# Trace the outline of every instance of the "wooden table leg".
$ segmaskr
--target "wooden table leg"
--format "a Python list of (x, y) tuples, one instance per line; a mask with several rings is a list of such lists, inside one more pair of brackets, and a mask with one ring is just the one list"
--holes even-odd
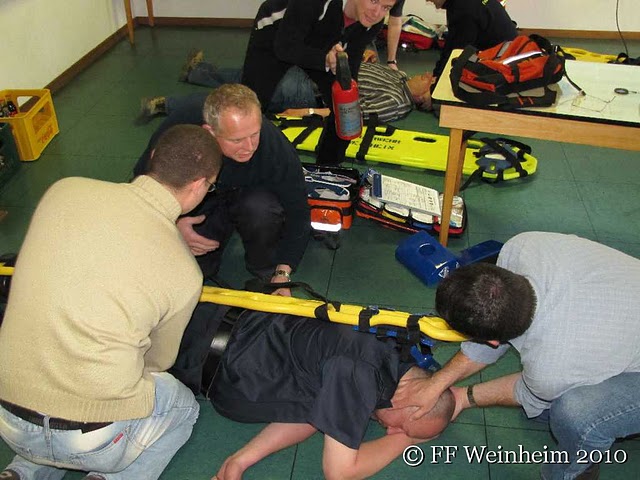
[(127, 21), (127, 25), (129, 40), (130, 44), (134, 45), (134, 28), (133, 19), (130, 0), (123, 0)]
[(153, 7), (153, 0), (146, 0), (147, 9), (149, 26), (153, 27), (155, 24), (154, 14)]
[(447, 164), (446, 168), (441, 221), (439, 240), (443, 246), (447, 246), (448, 240), (450, 222), (453, 200), (453, 198), (459, 191), (467, 143), (464, 137), (464, 130), (456, 129), (451, 129), (450, 132)]

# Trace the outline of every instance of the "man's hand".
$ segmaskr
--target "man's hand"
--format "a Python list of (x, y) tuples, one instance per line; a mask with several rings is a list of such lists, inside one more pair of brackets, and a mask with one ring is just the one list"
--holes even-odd
[[(420, 418), (434, 407), (443, 392), (456, 383), (482, 370), (487, 364), (475, 362), (464, 355), (462, 351), (458, 351), (451, 360), (429, 378), (415, 378), (401, 381), (392, 399), (392, 403), (395, 408), (399, 408), (414, 405), (419, 409), (412, 415), (411, 420), (416, 420)], [(453, 391), (456, 401), (456, 409), (458, 406), (457, 392)]]
[(411, 416), (411, 420), (417, 420), (434, 408), (443, 391), (428, 378), (421, 378), (417, 379), (412, 379), (408, 381), (401, 381), (392, 399), (393, 408), (402, 408), (410, 406), (417, 406), (418, 410)]
[(220, 468), (217, 474), (212, 477), (211, 480), (240, 480), (246, 468), (241, 465), (236, 459), (236, 455), (228, 457)]
[(368, 49), (367, 48), (364, 52), (362, 61), (366, 63), (377, 63), (378, 61), (378, 56), (376, 51)]
[(176, 224), (178, 229), (189, 247), (192, 253), (197, 256), (205, 254), (218, 249), (220, 245), (219, 241), (210, 239), (196, 233), (193, 228), (194, 225), (202, 223), (206, 217), (205, 215), (200, 215), (195, 217), (183, 217), (178, 220)]
[[(287, 275), (274, 273), (269, 281), (272, 283), (286, 283), (291, 281), (290, 277)], [(277, 295), (290, 297), (292, 296), (290, 288), (279, 288), (272, 293), (272, 295)], [(292, 271), (292, 268), (288, 265), (280, 264), (276, 266), (275, 272), (285, 272), (289, 275)]]
[(335, 76), (336, 72), (337, 58), (337, 53), (345, 51), (340, 42), (332, 47), (330, 51), (326, 55), (325, 64), (325, 68), (331, 71)]
[[(292, 296), (290, 288), (279, 288), (273, 292), (272, 291), (272, 295), (278, 295), (282, 296), (291, 297)], [(285, 277), (277, 276), (273, 276), (271, 279), (271, 283), (285, 283), (291, 281)]]

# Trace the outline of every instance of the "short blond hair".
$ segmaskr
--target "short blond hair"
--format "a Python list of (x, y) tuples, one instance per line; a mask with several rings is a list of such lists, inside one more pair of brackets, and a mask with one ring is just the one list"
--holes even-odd
[(256, 109), (261, 112), (261, 104), (255, 92), (246, 86), (239, 84), (224, 84), (211, 92), (206, 99), (203, 109), (203, 117), (205, 122), (216, 131), (218, 130), (221, 115), (226, 109), (233, 108), (239, 110), (245, 115), (252, 113)]

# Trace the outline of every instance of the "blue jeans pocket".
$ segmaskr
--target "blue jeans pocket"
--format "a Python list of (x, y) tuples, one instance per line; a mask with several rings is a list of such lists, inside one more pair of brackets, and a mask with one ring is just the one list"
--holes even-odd
[[(77, 438), (78, 444), (75, 444), (76, 438), (68, 439), (65, 446), (75, 453), (69, 453), (69, 461), (83, 470), (105, 472), (117, 472), (123, 470), (136, 460), (143, 450), (131, 439), (131, 431), (132, 427), (124, 422), (116, 422), (111, 426), (97, 431), (84, 434)], [(91, 444), (95, 446), (93, 449), (77, 453), (81, 449), (81, 444)], [(125, 423), (124, 429), (121, 423)]]

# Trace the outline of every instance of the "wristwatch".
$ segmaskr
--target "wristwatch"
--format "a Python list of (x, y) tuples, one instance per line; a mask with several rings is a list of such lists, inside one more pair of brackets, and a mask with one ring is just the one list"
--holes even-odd
[(387, 64), (396, 64), (397, 66), (397, 61), (395, 60), (389, 60), (388, 59)]
[(310, 116), (315, 114), (315, 112), (314, 108), (309, 108), (308, 111), (308, 115)]
[(281, 276), (287, 278), (288, 281), (289, 279), (290, 281), (291, 277), (290, 273), (284, 270), (280, 269), (274, 272), (273, 276)]
[(466, 392), (468, 401), (471, 407), (477, 407), (477, 404), (474, 397), (473, 390), (474, 385), (469, 385)]

